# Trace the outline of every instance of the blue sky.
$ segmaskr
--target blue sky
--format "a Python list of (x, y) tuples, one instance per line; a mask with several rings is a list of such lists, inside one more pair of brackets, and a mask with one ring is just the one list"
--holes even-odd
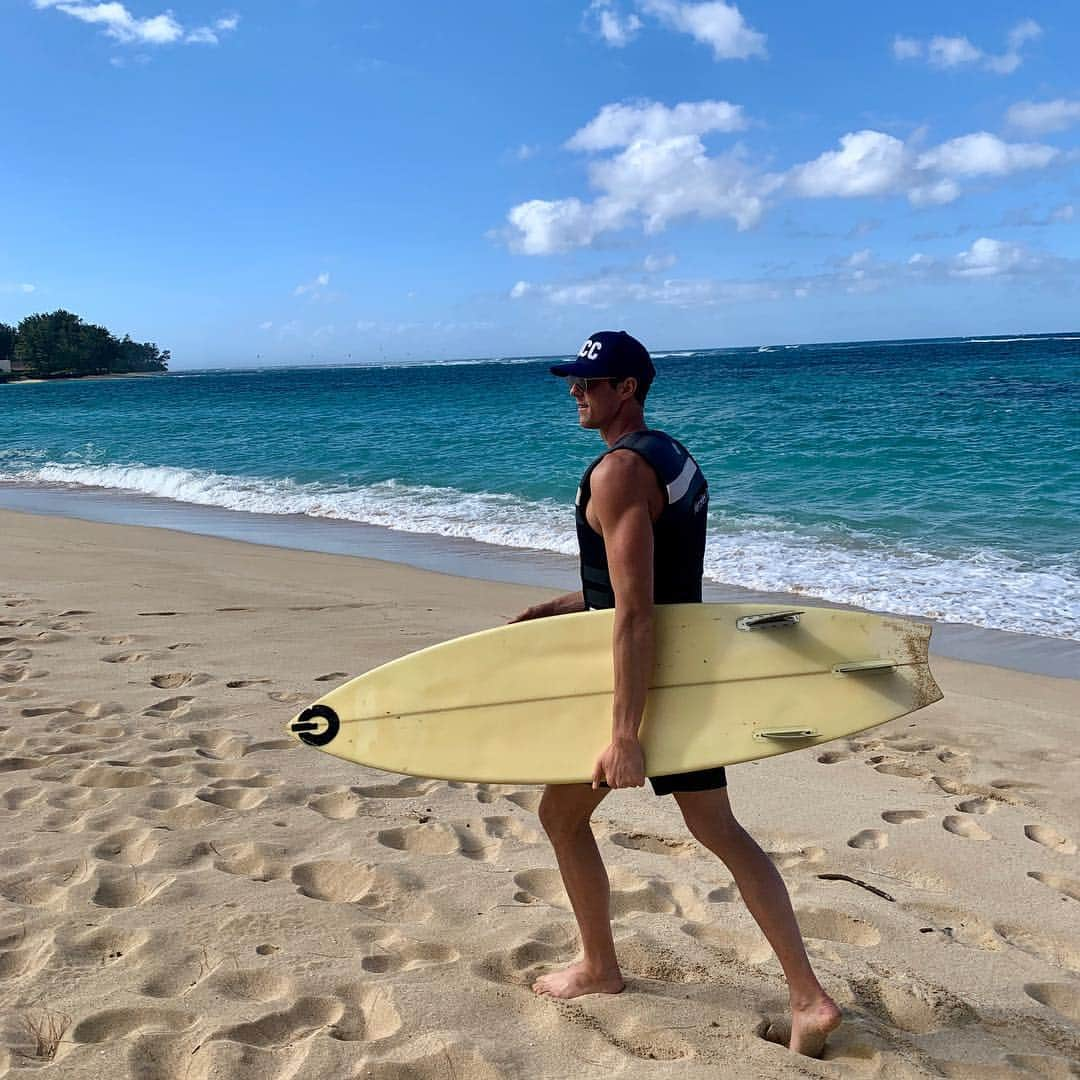
[(464, 4), (299, 0), (230, 6), (184, 0), (167, 9), (152, 0), (5, 0), (0, 17), (0, 64), (9, 91), (0, 99), (0, 321), (60, 307), (173, 350), (175, 368), (264, 363), (352, 362), (565, 353), (601, 326), (626, 327), (656, 350), (761, 343), (1076, 330), (1080, 277), (1080, 85), (1075, 73), (1080, 10), (1058, 3), (775, 4), (642, 0)]

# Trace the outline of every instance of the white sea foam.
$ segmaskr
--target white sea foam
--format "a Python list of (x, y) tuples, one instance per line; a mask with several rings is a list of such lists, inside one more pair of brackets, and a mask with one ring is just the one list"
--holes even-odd
[[(768, 518), (726, 519), (716, 512), (705, 557), (707, 578), (766, 592), (787, 592), (886, 611), (919, 615), (991, 628), (1080, 640), (1080, 574), (1067, 564), (1031, 569), (999, 552), (975, 551), (960, 559), (845, 536), (815, 537)], [(551, 500), (528, 501), (512, 495), (403, 484), (390, 481), (355, 487), (238, 476), (168, 467), (42, 463), (27, 466), (24, 455), (22, 468), (0, 470), (0, 480), (111, 489), (243, 512), (328, 518), (377, 525), (405, 532), (469, 539), (499, 546), (571, 554), (577, 551), (570, 507)]]

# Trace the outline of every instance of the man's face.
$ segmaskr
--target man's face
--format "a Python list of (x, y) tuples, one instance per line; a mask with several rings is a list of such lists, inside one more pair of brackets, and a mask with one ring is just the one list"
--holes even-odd
[(607, 378), (592, 379), (568, 378), (569, 392), (576, 402), (580, 427), (587, 429), (600, 429), (607, 425), (618, 411), (623, 399), (619, 389)]

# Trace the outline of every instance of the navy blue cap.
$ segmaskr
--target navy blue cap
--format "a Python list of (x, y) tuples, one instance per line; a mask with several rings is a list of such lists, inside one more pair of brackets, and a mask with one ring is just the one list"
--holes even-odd
[(582, 346), (576, 359), (569, 363), (552, 366), (550, 370), (553, 375), (595, 378), (636, 377), (640, 384), (648, 386), (655, 378), (655, 370), (648, 352), (639, 341), (624, 331), (601, 331), (591, 335)]

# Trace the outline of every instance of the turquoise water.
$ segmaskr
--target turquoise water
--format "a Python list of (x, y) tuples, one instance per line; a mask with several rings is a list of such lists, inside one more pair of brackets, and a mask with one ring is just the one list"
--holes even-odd
[[(701, 463), (713, 492), (706, 574), (718, 581), (1003, 629), (1080, 639), (1080, 337), (1063, 335), (1033, 338), (869, 343), (657, 353), (658, 378), (649, 399), (648, 420), (684, 441)], [(0, 386), (0, 482), (110, 489), (241, 511), (332, 517), (519, 548), (574, 552), (572, 499), (581, 470), (602, 447), (597, 433), (581, 431), (566, 386), (546, 373), (550, 359), (407, 366), (191, 372), (161, 378)]]

